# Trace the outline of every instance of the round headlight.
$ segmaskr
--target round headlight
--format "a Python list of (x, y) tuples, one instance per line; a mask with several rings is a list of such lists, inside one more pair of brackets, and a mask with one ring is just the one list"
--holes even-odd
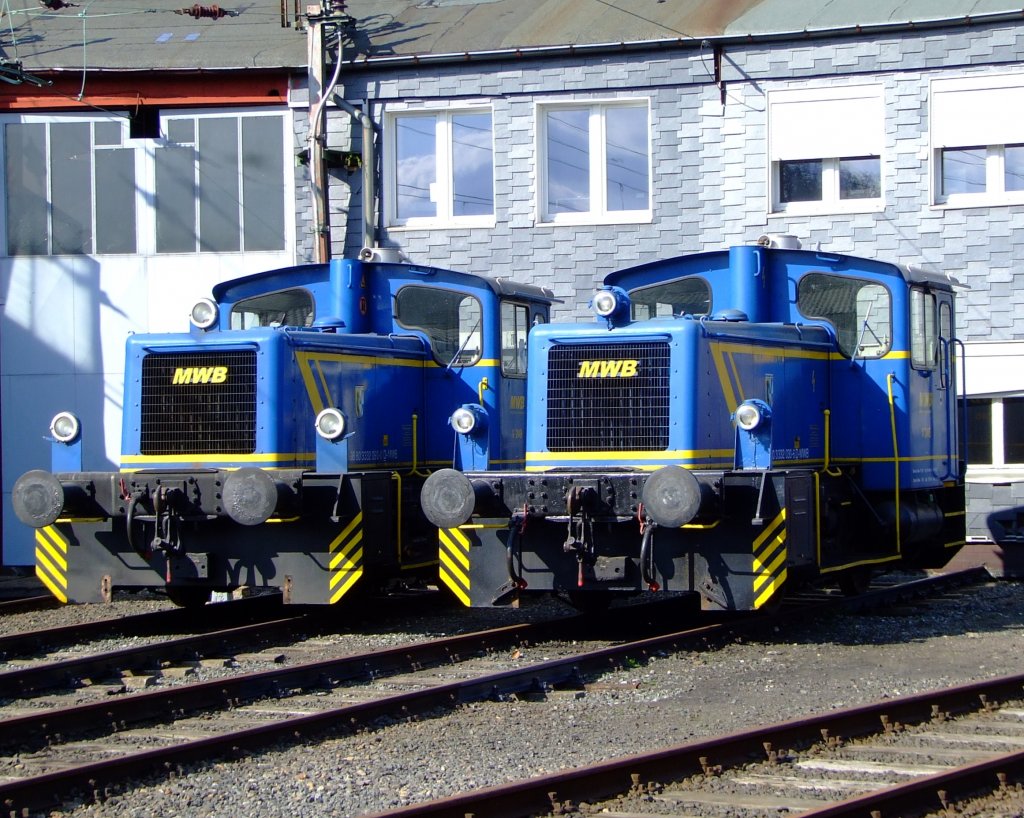
[(57, 414), (52, 420), (50, 426), (50, 431), (54, 439), (62, 443), (69, 443), (74, 441), (78, 436), (80, 429), (80, 424), (78, 419), (74, 414), (65, 411)]
[(316, 431), (323, 438), (331, 441), (336, 440), (344, 434), (346, 426), (346, 420), (344, 414), (339, 410), (333, 407), (322, 410), (318, 415), (315, 422)]
[(452, 426), (458, 433), (467, 434), (473, 431), (476, 426), (477, 420), (476, 414), (469, 409), (462, 407), (454, 411), (450, 420)]
[(216, 304), (209, 299), (200, 299), (193, 307), (190, 314), (190, 320), (198, 329), (207, 329), (213, 325), (216, 321), (218, 312)]
[(737, 426), (745, 431), (751, 431), (759, 425), (762, 419), (762, 415), (760, 409), (756, 404), (750, 403), (744, 403), (737, 408), (735, 415)]
[(609, 290), (600, 290), (594, 297), (592, 301), (592, 307), (594, 311), (598, 316), (607, 318), (615, 312), (618, 306), (618, 300), (615, 294)]

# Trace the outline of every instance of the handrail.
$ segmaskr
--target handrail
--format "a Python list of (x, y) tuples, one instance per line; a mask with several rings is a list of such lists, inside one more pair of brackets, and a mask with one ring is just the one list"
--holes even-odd
[(898, 443), (893, 385), (895, 378), (895, 373), (891, 372), (886, 375), (889, 408), (894, 456), (895, 472), (895, 505), (896, 527), (896, 538), (897, 554), (901, 554), (901, 539), (900, 520), (901, 516), (900, 505), (900, 466), (898, 450)]

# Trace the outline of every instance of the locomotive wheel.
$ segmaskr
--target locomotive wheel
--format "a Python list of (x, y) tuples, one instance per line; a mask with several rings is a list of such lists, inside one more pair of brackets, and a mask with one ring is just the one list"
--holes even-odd
[(609, 591), (568, 591), (567, 596), (569, 604), (582, 613), (587, 614), (595, 614), (604, 612), (609, 608), (614, 597), (613, 593)]
[(848, 569), (839, 573), (837, 580), (840, 589), (844, 596), (851, 597), (860, 595), (866, 592), (869, 588), (872, 575), (870, 568), (862, 566)]
[(168, 599), (180, 607), (191, 609), (203, 607), (210, 600), (210, 590), (204, 587), (196, 586), (168, 585), (166, 591)]

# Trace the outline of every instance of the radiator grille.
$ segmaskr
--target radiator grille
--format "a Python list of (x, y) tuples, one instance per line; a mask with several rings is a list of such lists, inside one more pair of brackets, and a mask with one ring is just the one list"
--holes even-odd
[(215, 353), (149, 354), (143, 359), (141, 401), (141, 453), (147, 455), (198, 454), (218, 453), (239, 454), (254, 453), (256, 443), (256, 356), (254, 351), (232, 351)]
[(548, 449), (553, 452), (663, 450), (669, 445), (669, 386), (670, 354), (668, 344), (663, 342), (611, 343), (584, 345), (556, 345), (550, 349), (548, 363)]

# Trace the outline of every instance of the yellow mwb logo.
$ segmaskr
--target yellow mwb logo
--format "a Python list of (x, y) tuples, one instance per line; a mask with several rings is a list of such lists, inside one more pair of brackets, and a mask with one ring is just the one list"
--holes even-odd
[(214, 366), (212, 367), (180, 367), (175, 370), (172, 381), (173, 385), (207, 383), (218, 384), (225, 383), (228, 375), (228, 366)]
[(629, 378), (637, 375), (639, 360), (594, 360), (592, 361), (580, 361), (577, 378)]

